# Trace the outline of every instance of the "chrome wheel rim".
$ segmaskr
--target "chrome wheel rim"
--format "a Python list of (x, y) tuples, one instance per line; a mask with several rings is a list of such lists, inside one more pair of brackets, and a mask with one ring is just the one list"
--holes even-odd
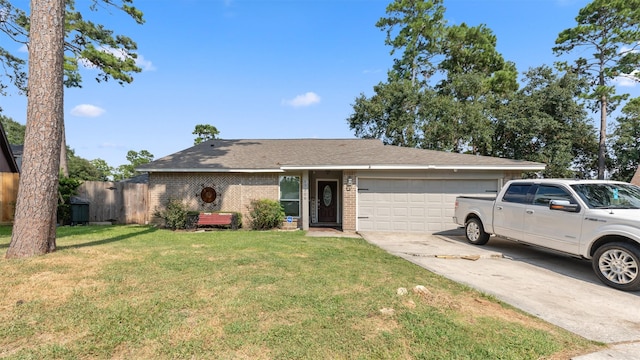
[(630, 283), (634, 281), (638, 277), (639, 265), (634, 257), (629, 253), (623, 250), (617, 249), (611, 249), (603, 253), (599, 260), (599, 269), (602, 275), (610, 281), (617, 284), (622, 285)]
[(479, 239), (480, 235), (480, 229), (477, 223), (475, 222), (471, 222), (467, 225), (466, 230), (467, 238), (471, 241), (476, 241)]

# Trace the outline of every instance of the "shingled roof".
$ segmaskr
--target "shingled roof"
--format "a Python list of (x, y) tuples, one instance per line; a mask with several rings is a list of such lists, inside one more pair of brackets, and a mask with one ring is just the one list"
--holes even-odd
[(333, 169), (339, 170), (356, 169), (457, 169), (537, 171), (545, 169), (545, 165), (541, 163), (455, 153), (385, 145), (380, 140), (372, 139), (263, 139), (227, 140), (218, 139), (211, 140), (140, 166), (136, 170), (146, 172), (275, 172), (288, 170)]

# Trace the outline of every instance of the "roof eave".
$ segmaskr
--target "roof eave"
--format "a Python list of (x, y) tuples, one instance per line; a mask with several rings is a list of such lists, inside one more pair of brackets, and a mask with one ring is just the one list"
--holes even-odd
[(282, 166), (281, 169), (286, 171), (297, 170), (508, 170), (533, 171), (544, 170), (547, 166), (543, 164), (515, 165), (512, 165), (377, 165), (335, 166), (331, 165), (315, 166)]
[(240, 169), (218, 168), (140, 168), (135, 171), (152, 173), (157, 172), (163, 172), (186, 173), (200, 172), (211, 173), (264, 173), (283, 172), (283, 170), (278, 168), (272, 169)]
[(211, 173), (269, 173), (289, 171), (314, 170), (455, 170), (476, 170), (525, 171), (538, 171), (546, 169), (546, 165), (542, 164), (538, 164), (518, 165), (514, 164), (512, 165), (408, 165), (316, 165), (312, 166), (298, 165), (286, 165), (279, 168), (259, 169), (252, 169), (242, 168), (238, 169), (226, 168), (144, 168), (135, 170), (142, 172), (161, 172), (184, 173), (202, 172)]

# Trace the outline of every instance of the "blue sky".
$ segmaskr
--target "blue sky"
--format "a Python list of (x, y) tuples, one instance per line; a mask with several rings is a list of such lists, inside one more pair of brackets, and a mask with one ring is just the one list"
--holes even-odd
[[(346, 119), (351, 113), (353, 101), (361, 93), (371, 95), (375, 84), (386, 80), (386, 72), (392, 64), (389, 47), (384, 45), (385, 34), (374, 25), (384, 15), (389, 0), (136, 0), (135, 4), (145, 15), (146, 23), (141, 26), (114, 12), (101, 14), (94, 19), (119, 33), (130, 36), (138, 43), (139, 63), (143, 70), (132, 83), (123, 87), (114, 82), (96, 84), (94, 70), (83, 69), (83, 88), (65, 90), (65, 118), (68, 144), (81, 156), (88, 159), (102, 158), (112, 166), (127, 163), (125, 156), (128, 150), (148, 150), (157, 158), (193, 146), (195, 124), (211, 124), (217, 127), (222, 138), (352, 138)], [(506, 59), (515, 62), (520, 71), (557, 61), (551, 50), (559, 32), (575, 25), (574, 19), (587, 0), (445, 0), (446, 18), (450, 24), (466, 23), (472, 26), (484, 24), (497, 35), (498, 49)], [(26, 114), (26, 99), (13, 93), (1, 100), (3, 113), (24, 125)], [(638, 94), (637, 88), (625, 87), (623, 91)], [(79, 10), (89, 0), (77, 0)]]

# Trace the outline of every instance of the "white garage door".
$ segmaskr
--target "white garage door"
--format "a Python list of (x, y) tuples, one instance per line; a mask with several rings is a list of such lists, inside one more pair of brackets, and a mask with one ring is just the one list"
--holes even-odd
[(446, 180), (372, 179), (360, 178), (358, 182), (358, 206), (357, 210), (358, 222), (357, 231), (391, 231), (414, 232), (435, 232), (457, 228), (452, 219), (454, 214), (455, 198), (460, 195), (477, 196), (495, 196), (497, 189), (498, 180)]

